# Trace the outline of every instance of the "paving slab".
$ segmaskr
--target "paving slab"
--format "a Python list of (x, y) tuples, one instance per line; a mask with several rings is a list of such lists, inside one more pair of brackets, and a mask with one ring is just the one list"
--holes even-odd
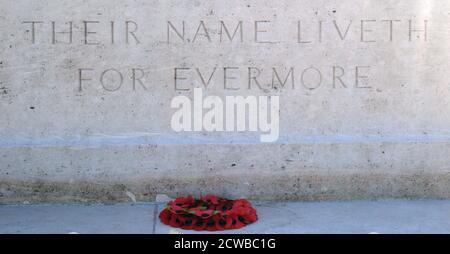
[(116, 205), (10, 205), (0, 206), (0, 233), (50, 233), (55, 234), (78, 233), (82, 234), (87, 233), (96, 234), (107, 233), (124, 233), (129, 234), (133, 233), (150, 234), (154, 232), (154, 204), (141, 204), (137, 205), (125, 204), (120, 204)]
[[(371, 201), (363, 200), (361, 201), (288, 202), (253, 202), (258, 212), (259, 220), (255, 223), (239, 230), (225, 231), (232, 234), (263, 233), (358, 233), (362, 234), (375, 233), (385, 234), (400, 233), (450, 233), (450, 200), (387, 200)], [(106, 233), (185, 234), (205, 232), (188, 231), (172, 228), (162, 224), (157, 217), (158, 212), (164, 207), (162, 203), (95, 205), (33, 205), (0, 205), (0, 233)]]

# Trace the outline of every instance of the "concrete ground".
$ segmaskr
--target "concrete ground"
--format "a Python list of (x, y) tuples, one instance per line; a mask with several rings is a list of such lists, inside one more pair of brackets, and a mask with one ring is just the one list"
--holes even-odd
[[(316, 202), (253, 202), (259, 214), (259, 221), (240, 230), (226, 231), (226, 233), (377, 233), (450, 233), (450, 200), (384, 200), (380, 201), (338, 201)], [(135, 203), (133, 204), (101, 205), (36, 205), (32, 204), (16, 205), (0, 205), (0, 233), (125, 233), (142, 233), (149, 234), (158, 233), (162, 234), (171, 233), (198, 233), (194, 231), (187, 231), (171, 228), (160, 223), (157, 214), (163, 207), (163, 203)]]

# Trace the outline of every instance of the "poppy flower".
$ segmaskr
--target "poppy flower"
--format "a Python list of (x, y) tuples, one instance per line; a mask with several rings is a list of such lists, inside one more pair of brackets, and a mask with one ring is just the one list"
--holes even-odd
[(197, 231), (201, 231), (205, 229), (205, 222), (207, 221), (203, 220), (205, 219), (199, 218), (197, 216), (196, 221), (194, 224), (193, 229)]
[(171, 204), (169, 207), (169, 210), (174, 213), (179, 214), (185, 213), (185, 208), (182, 207), (184, 206), (179, 206), (175, 204)]
[(211, 203), (211, 204), (215, 205), (219, 204), (219, 200), (218, 197), (217, 197), (213, 195), (205, 195), (207, 196), (203, 196), (202, 195), (201, 200), (207, 203)]
[(183, 221), (183, 225), (182, 228), (188, 230), (193, 230), (197, 221), (197, 217), (193, 216), (188, 216), (190, 217), (184, 217)]
[(240, 199), (236, 200), (233, 204), (234, 207), (251, 207), (251, 206), (250, 202), (244, 199)]
[(234, 217), (235, 221), (235, 225), (234, 227), (238, 229), (243, 227), (250, 223), (244, 216), (239, 216), (241, 215)]
[(190, 207), (188, 206), (192, 204), (196, 201), (195, 200), (192, 196), (188, 196), (186, 197), (180, 197), (176, 198), (173, 202), (176, 206), (184, 208)]
[(210, 231), (215, 231), (220, 230), (219, 220), (221, 219), (220, 215), (215, 215), (203, 220), (205, 221), (205, 230)]
[(171, 218), (171, 213), (168, 209), (164, 209), (159, 215), (160, 220), (165, 224), (168, 224)]
[(247, 219), (251, 222), (253, 222), (257, 220), (258, 218), (256, 212), (257, 211), (251, 211), (251, 212), (247, 214)]
[(231, 221), (232, 220), (228, 221), (227, 219), (229, 218), (223, 216), (219, 216), (216, 227), (218, 231), (219, 230), (223, 230), (230, 229)]
[(173, 216), (173, 213), (172, 216), (171, 216), (167, 225), (178, 228), (181, 226), (179, 225), (180, 223), (178, 216)]
[(231, 216), (224, 216), (223, 219), (225, 220), (225, 224), (224, 229), (233, 229), (233, 217)]

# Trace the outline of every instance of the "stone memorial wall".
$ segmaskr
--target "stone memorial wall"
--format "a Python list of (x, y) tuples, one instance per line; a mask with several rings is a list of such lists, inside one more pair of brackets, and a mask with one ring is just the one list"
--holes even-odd
[(68, 0), (1, 0), (0, 5), (0, 202), (130, 201), (130, 197), (139, 201), (153, 200), (156, 194), (214, 193), (227, 196), (260, 199), (338, 199), (412, 197), (450, 198), (450, 2), (445, 0), (276, 0), (102, 0), (96, 1)]

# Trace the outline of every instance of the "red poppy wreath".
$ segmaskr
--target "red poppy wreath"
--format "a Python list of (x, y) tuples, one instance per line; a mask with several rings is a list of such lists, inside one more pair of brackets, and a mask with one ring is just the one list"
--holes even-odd
[(195, 230), (199, 231), (204, 230), (213, 231), (233, 229), (238, 229), (256, 221), (257, 219), (257, 215), (256, 211), (248, 200), (244, 199), (232, 200), (217, 197), (213, 195), (207, 195), (200, 198), (201, 199), (196, 199), (191, 196), (183, 197), (179, 197), (174, 200), (169, 202), (159, 215), (160, 220), (167, 225), (188, 230)]

